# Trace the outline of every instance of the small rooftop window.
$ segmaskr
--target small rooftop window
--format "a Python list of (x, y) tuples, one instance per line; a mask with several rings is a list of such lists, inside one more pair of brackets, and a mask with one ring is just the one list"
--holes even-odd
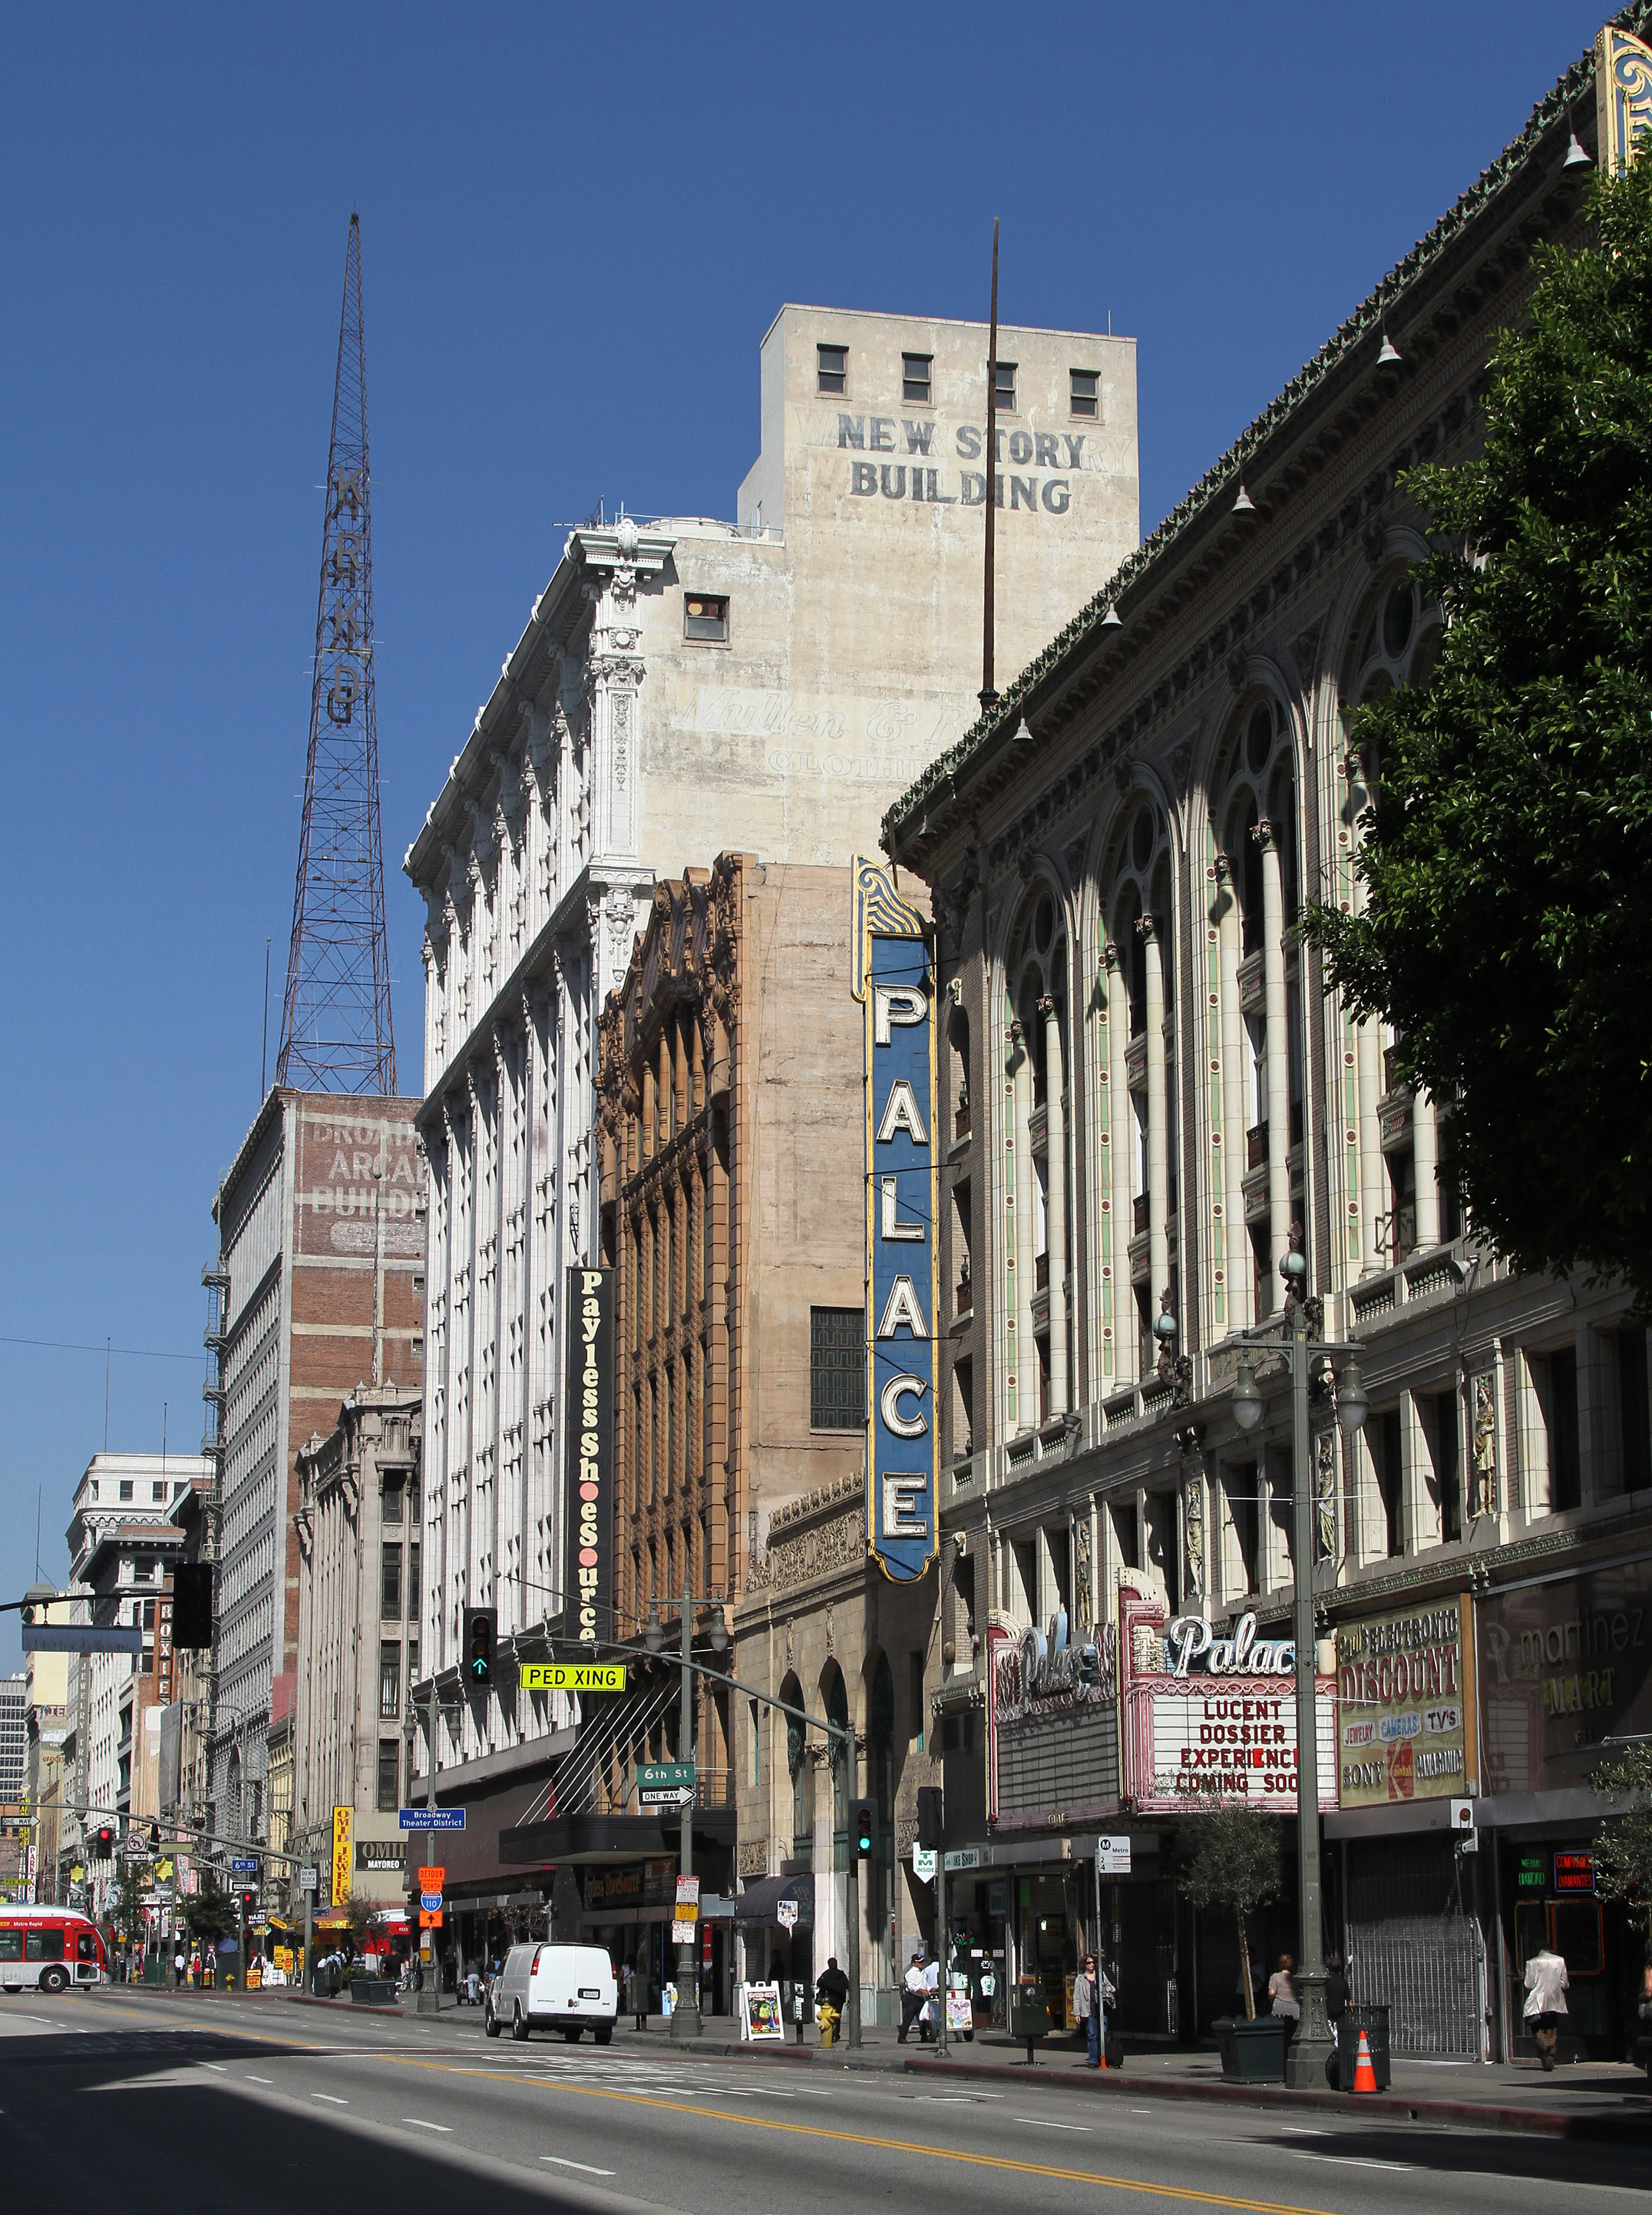
[(817, 390), (823, 395), (841, 395), (847, 392), (847, 373), (848, 349), (845, 346), (818, 344), (817, 348)]
[(1094, 419), (1098, 416), (1098, 372), (1074, 368), (1070, 371), (1070, 409), (1073, 415)]
[(715, 596), (691, 592), (684, 595), (684, 635), (687, 639), (699, 641), (727, 643), (729, 636), (729, 600), (727, 596)]
[(908, 402), (929, 404), (933, 398), (932, 383), (933, 355), (921, 353), (902, 353), (902, 398)]

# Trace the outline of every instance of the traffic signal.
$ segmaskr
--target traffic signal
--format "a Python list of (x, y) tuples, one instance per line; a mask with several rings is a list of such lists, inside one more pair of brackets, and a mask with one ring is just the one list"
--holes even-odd
[(242, 1890), (241, 1898), (241, 1905), (243, 1916), (251, 1917), (256, 1911), (258, 1895), (255, 1890), (249, 1888)]
[(944, 1823), (943, 1790), (936, 1787), (921, 1787), (916, 1794), (917, 1844), (921, 1850), (938, 1850), (942, 1847)]
[(180, 1564), (174, 1570), (171, 1640), (174, 1650), (210, 1650), (212, 1644), (212, 1565), (210, 1562)]
[(95, 1850), (101, 1857), (107, 1857), (113, 1854), (116, 1842), (117, 1833), (113, 1826), (106, 1825), (100, 1827), (95, 1834)]
[(493, 1682), (497, 1618), (496, 1609), (474, 1609), (467, 1612), (468, 1634), (465, 1666), (468, 1681), (473, 1688), (486, 1689)]
[(874, 1854), (878, 1826), (878, 1802), (869, 1799), (858, 1801), (854, 1807), (854, 1851), (858, 1858), (870, 1857)]

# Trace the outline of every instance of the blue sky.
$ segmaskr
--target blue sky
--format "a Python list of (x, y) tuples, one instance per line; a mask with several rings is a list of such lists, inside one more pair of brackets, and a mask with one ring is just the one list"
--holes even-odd
[[(138, 1451), (198, 1442), (211, 1196), (258, 1106), (265, 940), (278, 1010), (303, 773), (323, 478), (347, 218), (362, 213), (370, 417), (382, 812), (402, 1086), (418, 1084), (420, 909), (398, 862), (557, 557), (564, 525), (597, 504), (727, 515), (756, 445), (757, 343), (785, 299), (963, 316), (983, 312), (991, 218), (1000, 215), (1005, 319), (1137, 336), (1144, 529), (1157, 520), (1505, 143), (1599, 25), (1601, 0), (1392, 0), (1382, 9), (1307, 4), (782, 9), (354, 6), (10, 10), (1, 75), (0, 722), (7, 804), (0, 1009), (0, 1598), (16, 1597), (32, 1573), (38, 1487), (47, 1574), (62, 1575), (70, 1493), (104, 1433), (104, 1358), (15, 1340), (127, 1347), (110, 1361), (109, 1443)], [(18, 1666), (15, 1617), (3, 1617), (0, 1671)]]

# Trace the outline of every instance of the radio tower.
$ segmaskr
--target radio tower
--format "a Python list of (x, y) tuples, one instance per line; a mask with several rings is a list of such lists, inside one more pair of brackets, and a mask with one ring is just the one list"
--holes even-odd
[(306, 782), (276, 1083), (302, 1089), (389, 1096), (396, 1091), (382, 863), (374, 676), (367, 422), (358, 217), (350, 220), (325, 507)]

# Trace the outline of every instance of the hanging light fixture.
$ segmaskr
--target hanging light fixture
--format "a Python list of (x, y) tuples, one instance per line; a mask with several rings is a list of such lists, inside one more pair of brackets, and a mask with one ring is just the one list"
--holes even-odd
[(1251, 1431), (1261, 1419), (1263, 1402), (1257, 1383), (1253, 1361), (1249, 1352), (1239, 1354), (1236, 1369), (1232, 1403), (1234, 1418), (1241, 1430)]
[(1579, 169), (1594, 167), (1594, 159), (1580, 141), (1575, 131), (1570, 134), (1568, 150), (1563, 163), (1563, 172), (1575, 172)]
[(1378, 365), (1398, 365), (1403, 358), (1385, 328), (1383, 333), (1381, 346), (1378, 358)]
[(1248, 494), (1242, 478), (1232, 512), (1235, 513), (1255, 513), (1255, 504)]
[(1367, 1417), (1368, 1401), (1357, 1361), (1350, 1359), (1343, 1369), (1338, 1381), (1336, 1402), (1337, 1418), (1345, 1432), (1351, 1435), (1363, 1429)]
[(657, 1602), (651, 1602), (651, 1611), (645, 1631), (645, 1642), (651, 1654), (659, 1654), (664, 1646), (664, 1632), (659, 1616)]
[(1122, 626), (1122, 618), (1118, 613), (1115, 604), (1110, 602), (1101, 621), (1102, 627), (1116, 627)]

